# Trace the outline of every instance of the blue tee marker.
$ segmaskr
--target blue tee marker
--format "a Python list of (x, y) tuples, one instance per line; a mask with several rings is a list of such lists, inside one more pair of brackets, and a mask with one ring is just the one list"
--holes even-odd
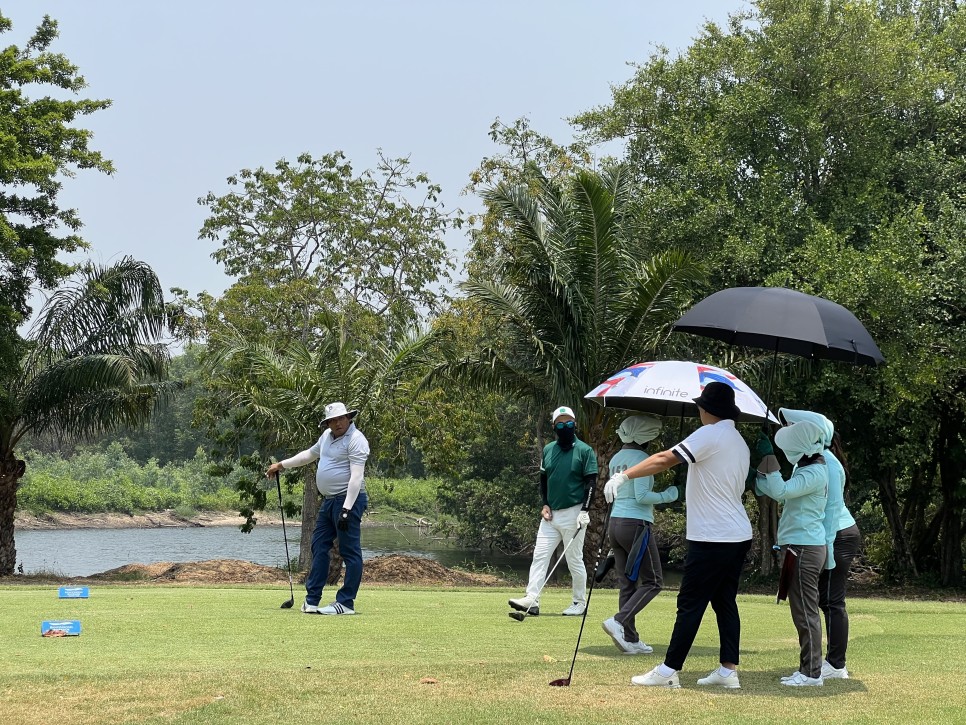
[(77, 636), (81, 635), (81, 624), (79, 620), (46, 620), (41, 622), (41, 636), (46, 637)]
[(64, 599), (89, 598), (89, 587), (85, 586), (60, 586), (58, 592), (59, 598)]

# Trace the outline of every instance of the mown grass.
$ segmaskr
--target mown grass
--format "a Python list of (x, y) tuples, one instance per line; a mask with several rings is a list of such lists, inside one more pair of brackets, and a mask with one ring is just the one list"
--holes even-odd
[[(660, 662), (674, 619), (674, 593), (661, 594), (647, 609), (641, 628), (656, 654), (637, 658), (619, 655), (598, 624), (616, 608), (616, 591), (595, 592), (570, 688), (550, 688), (549, 680), (566, 676), (581, 620), (545, 615), (518, 623), (507, 618), (506, 598), (518, 590), (494, 589), (457, 590), (365, 587), (358, 601), (359, 616), (330, 618), (304, 615), (278, 606), (289, 596), (287, 588), (94, 586), (89, 600), (58, 600), (55, 587), (0, 586), (0, 721), (7, 723), (447, 723), (498, 722), (502, 723), (745, 722), (963, 722), (966, 703), (962, 678), (966, 668), (966, 604), (857, 598), (851, 600), (852, 640), (848, 656), (852, 680), (830, 682), (823, 688), (787, 690), (777, 680), (797, 667), (797, 640), (786, 606), (776, 606), (772, 596), (742, 595), (743, 655), (740, 691), (705, 690), (694, 685), (718, 661), (713, 619), (708, 615), (681, 678), (681, 691), (655, 691), (631, 687), (628, 679)], [(79, 638), (41, 639), (41, 619), (80, 618), (84, 631)], [(560, 611), (568, 602), (567, 590), (549, 591), (542, 603), (545, 612)]]

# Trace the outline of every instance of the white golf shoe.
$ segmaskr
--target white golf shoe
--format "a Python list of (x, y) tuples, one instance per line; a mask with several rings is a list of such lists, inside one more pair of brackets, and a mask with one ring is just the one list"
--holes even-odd
[(539, 601), (537, 598), (527, 595), (520, 598), (508, 600), (509, 606), (518, 611), (524, 612), (532, 616), (539, 616)]
[(586, 605), (582, 603), (578, 602), (574, 602), (562, 612), (562, 616), (582, 616), (586, 609)]
[(718, 686), (730, 689), (740, 689), (740, 685), (738, 675), (736, 671), (732, 670), (728, 676), (724, 676), (720, 673), (720, 669), (716, 667), (707, 677), (697, 679), (697, 685), (708, 686)]
[(787, 686), (799, 687), (808, 686), (823, 686), (824, 684), (822, 677), (814, 678), (805, 676), (799, 671), (788, 677), (789, 678), (781, 678), (781, 684)]
[(657, 671), (657, 667), (645, 674), (631, 677), (631, 685), (642, 686), (661, 687), (673, 689), (680, 688), (679, 678), (677, 672), (667, 677), (660, 675)]
[(823, 661), (823, 664), (821, 673), (822, 679), (850, 679), (848, 671), (845, 667), (839, 668), (835, 668), (827, 661)]

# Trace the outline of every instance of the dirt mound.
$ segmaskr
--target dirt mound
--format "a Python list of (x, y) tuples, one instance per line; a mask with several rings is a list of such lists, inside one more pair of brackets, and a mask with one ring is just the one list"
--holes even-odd
[[(288, 574), (284, 570), (238, 560), (210, 560), (206, 561), (181, 563), (162, 562), (151, 564), (129, 564), (87, 577), (82, 580), (108, 582), (228, 584), (235, 583), (270, 584), (287, 582)], [(363, 582), (374, 584), (407, 584), (429, 586), (496, 586), (504, 583), (498, 576), (465, 572), (449, 569), (430, 559), (399, 555), (387, 555), (365, 561)], [(72, 582), (81, 580), (73, 577)]]
[(204, 583), (274, 583), (287, 581), (287, 574), (279, 569), (238, 560), (211, 560), (207, 561), (179, 563), (161, 562), (148, 565), (140, 564), (128, 564), (87, 578), (96, 581), (151, 581), (160, 583), (179, 582)]
[(449, 569), (430, 559), (400, 555), (387, 555), (367, 560), (364, 565), (363, 581), (369, 583), (431, 585), (462, 586), (492, 586), (505, 583), (494, 575), (465, 572)]

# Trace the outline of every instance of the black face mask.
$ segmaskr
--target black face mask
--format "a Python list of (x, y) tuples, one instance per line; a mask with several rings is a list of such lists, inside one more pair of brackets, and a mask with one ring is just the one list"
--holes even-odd
[(557, 437), (558, 445), (564, 450), (568, 450), (573, 447), (575, 439), (575, 426), (573, 422), (561, 423), (555, 424), (554, 430)]

